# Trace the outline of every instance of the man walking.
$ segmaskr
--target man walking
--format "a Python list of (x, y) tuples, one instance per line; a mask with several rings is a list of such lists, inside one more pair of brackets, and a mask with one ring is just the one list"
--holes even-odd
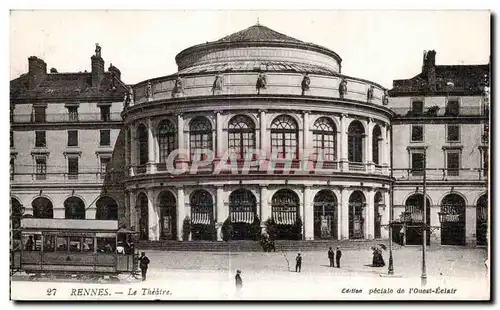
[(329, 246), (328, 255), (330, 266), (331, 267), (335, 267), (334, 262), (334, 252), (331, 246), (330, 248)]
[(146, 281), (146, 277), (148, 266), (150, 262), (149, 258), (145, 255), (145, 252), (141, 252), (141, 256), (139, 257), (140, 267), (142, 275), (142, 281)]
[(241, 289), (243, 284), (242, 285), (241, 271), (239, 270), (238, 269), (235, 277), (235, 285), (237, 290), (240, 290)]
[(336, 260), (337, 268), (340, 268), (340, 261), (342, 254), (342, 253), (339, 247), (337, 247), (336, 250)]
[(302, 257), (300, 253), (299, 252), (296, 258), (296, 266), (295, 268), (296, 272), (301, 272), (301, 269)]

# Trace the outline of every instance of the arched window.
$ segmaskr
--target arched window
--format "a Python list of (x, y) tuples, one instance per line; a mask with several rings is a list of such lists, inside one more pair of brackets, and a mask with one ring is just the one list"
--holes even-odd
[(364, 194), (360, 191), (354, 191), (349, 198), (349, 239), (360, 239), (364, 238), (364, 225), (365, 219), (364, 214), (365, 204), (366, 200)]
[(164, 191), (159, 194), (158, 201), (159, 201), (160, 217), (160, 239), (167, 240), (175, 240), (177, 235), (176, 230), (176, 200), (174, 196), (170, 191)]
[(441, 245), (465, 245), (465, 218), (466, 214), (465, 212), (466, 204), (464, 198), (457, 194), (449, 194), (443, 198), (440, 212), (444, 213), (441, 223)]
[(229, 197), (229, 201), (230, 219), (232, 223), (242, 223), (253, 224), (256, 212), (256, 201), (255, 197), (249, 190), (243, 189), (239, 189), (232, 192)]
[(140, 124), (137, 129), (137, 139), (138, 151), (139, 165), (145, 165), (148, 161), (148, 132), (146, 127), (144, 124)]
[(285, 158), (290, 155), (294, 159), (298, 158), (298, 126), (296, 122), (292, 117), (285, 115), (280, 115), (273, 120), (271, 127), (271, 145), (272, 153), (276, 153), (279, 158)]
[(148, 240), (149, 238), (149, 229), (148, 225), (149, 221), (148, 201), (148, 197), (144, 193), (140, 193), (137, 198), (136, 205), (136, 209), (138, 213), (139, 221), (139, 239), (142, 240)]
[(255, 125), (253, 121), (247, 116), (243, 115), (238, 115), (233, 117), (230, 121), (228, 125), (228, 146), (236, 155), (236, 159), (245, 159), (246, 153), (250, 150), (255, 150)]
[(159, 154), (159, 159), (160, 163), (166, 163), (168, 157), (171, 152), (175, 150), (176, 144), (176, 132), (175, 128), (172, 123), (168, 120), (162, 120), (158, 126), (157, 131), (158, 138)]
[(348, 162), (356, 162), (358, 163), (363, 162), (363, 140), (365, 135), (364, 128), (361, 122), (355, 120), (349, 125), (348, 130)]
[(272, 217), (275, 223), (283, 225), (293, 225), (296, 221), (298, 214), (300, 201), (296, 193), (291, 190), (285, 189), (281, 189), (273, 195), (272, 200)]
[(79, 198), (77, 197), (70, 197), (64, 202), (65, 214), (65, 218), (68, 219), (85, 219), (85, 205), (83, 201)]
[(118, 220), (118, 206), (116, 202), (113, 198), (106, 196), (99, 198), (96, 203), (97, 210), (96, 211), (96, 219), (99, 220)]
[(52, 219), (53, 217), (53, 206), (50, 200), (44, 197), (37, 197), (32, 203), (33, 213), (33, 217), (35, 218), (39, 218)]
[(314, 239), (337, 239), (337, 199), (335, 195), (329, 190), (322, 190), (318, 192), (314, 198)]
[[(201, 160), (206, 158), (206, 154), (201, 154), (205, 150), (212, 150), (212, 126), (210, 122), (207, 118), (203, 117), (195, 117), (190, 123), (190, 146), (191, 160)], [(198, 152), (201, 156), (201, 158), (194, 158)]]
[(334, 122), (329, 118), (325, 117), (321, 117), (314, 123), (313, 134), (314, 152), (315, 158), (319, 158), (321, 153), (324, 160), (327, 161), (336, 161), (336, 143), (337, 145), (336, 136), (337, 130)]
[[(422, 194), (413, 194), (406, 200), (405, 205), (405, 214), (399, 216), (406, 216), (406, 221), (409, 221), (409, 225), (406, 226), (406, 230), (404, 233), (407, 246), (408, 245), (418, 245), (422, 244), (422, 238), (421, 227), (423, 223), (423, 212), (424, 208), (423, 203), (424, 203)], [(426, 220), (427, 224), (430, 224), (430, 215), (431, 203), (428, 197), (426, 200)], [(430, 241), (430, 234), (427, 234), (427, 245)], [(400, 220), (404, 221), (404, 218), (400, 218)]]
[(373, 162), (377, 165), (380, 165), (380, 148), (381, 150), (380, 144), (382, 141), (382, 136), (380, 127), (377, 125), (373, 128), (372, 139), (372, 158)]
[(191, 210), (191, 216), (192, 224), (201, 224), (208, 225), (212, 223), (213, 217), (213, 201), (212, 197), (210, 193), (204, 190), (196, 190), (191, 196), (190, 202)]

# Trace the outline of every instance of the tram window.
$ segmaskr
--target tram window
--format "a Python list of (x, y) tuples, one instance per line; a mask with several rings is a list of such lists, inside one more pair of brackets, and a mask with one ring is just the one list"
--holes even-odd
[(54, 252), (55, 250), (55, 248), (56, 236), (52, 235), (45, 235), (44, 238), (44, 242), (43, 251), (46, 252)]
[(83, 247), (83, 251), (86, 252), (93, 252), (94, 250), (94, 239), (92, 238), (85, 238), (84, 240)]
[(68, 247), (67, 245), (68, 243), (68, 238), (66, 237), (57, 237), (56, 240), (56, 248), (58, 252), (66, 252)]
[(27, 251), (40, 251), (41, 249), (41, 235), (23, 235), (24, 240), (23, 245), (24, 243), (24, 250)]
[(81, 252), (81, 237), (70, 237), (69, 244), (70, 253), (71, 252)]
[(107, 252), (105, 253), (111, 252), (111, 253), (115, 251), (116, 242), (115, 238), (97, 238), (97, 246), (98, 252)]

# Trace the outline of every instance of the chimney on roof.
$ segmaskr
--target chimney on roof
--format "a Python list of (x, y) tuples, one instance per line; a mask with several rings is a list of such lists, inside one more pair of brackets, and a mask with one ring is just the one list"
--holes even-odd
[(41, 59), (40, 59), (35, 56), (32, 56), (28, 58), (29, 66), (28, 74), (29, 78), (29, 89), (33, 89), (39, 85), (45, 78), (47, 74), (47, 66), (45, 62)]
[(101, 56), (101, 48), (98, 43), (96, 43), (95, 56), (94, 54), (91, 58), (91, 69), (92, 83), (92, 87), (98, 87), (100, 84), (104, 76), (104, 61)]
[(108, 69), (109, 72), (113, 74), (112, 75), (117, 79), (120, 80), (121, 78), (121, 71), (116, 67), (111, 64), (110, 65)]
[(435, 58), (436, 54), (435, 50), (431, 50), (429, 51), (424, 51), (424, 54), (422, 72), (423, 76), (425, 76), (427, 80), (427, 86), (430, 91), (436, 91), (436, 86), (437, 80), (436, 82), (435, 62)]

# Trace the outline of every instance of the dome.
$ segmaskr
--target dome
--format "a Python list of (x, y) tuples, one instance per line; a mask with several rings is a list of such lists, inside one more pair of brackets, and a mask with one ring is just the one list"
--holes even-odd
[(307, 72), (327, 75), (340, 73), (341, 59), (338, 54), (322, 46), (304, 42), (276, 31), (265, 26), (257, 24), (214, 41), (190, 47), (180, 52), (175, 58), (178, 65), (179, 74), (194, 74), (214, 72), (241, 71), (278, 71)]

